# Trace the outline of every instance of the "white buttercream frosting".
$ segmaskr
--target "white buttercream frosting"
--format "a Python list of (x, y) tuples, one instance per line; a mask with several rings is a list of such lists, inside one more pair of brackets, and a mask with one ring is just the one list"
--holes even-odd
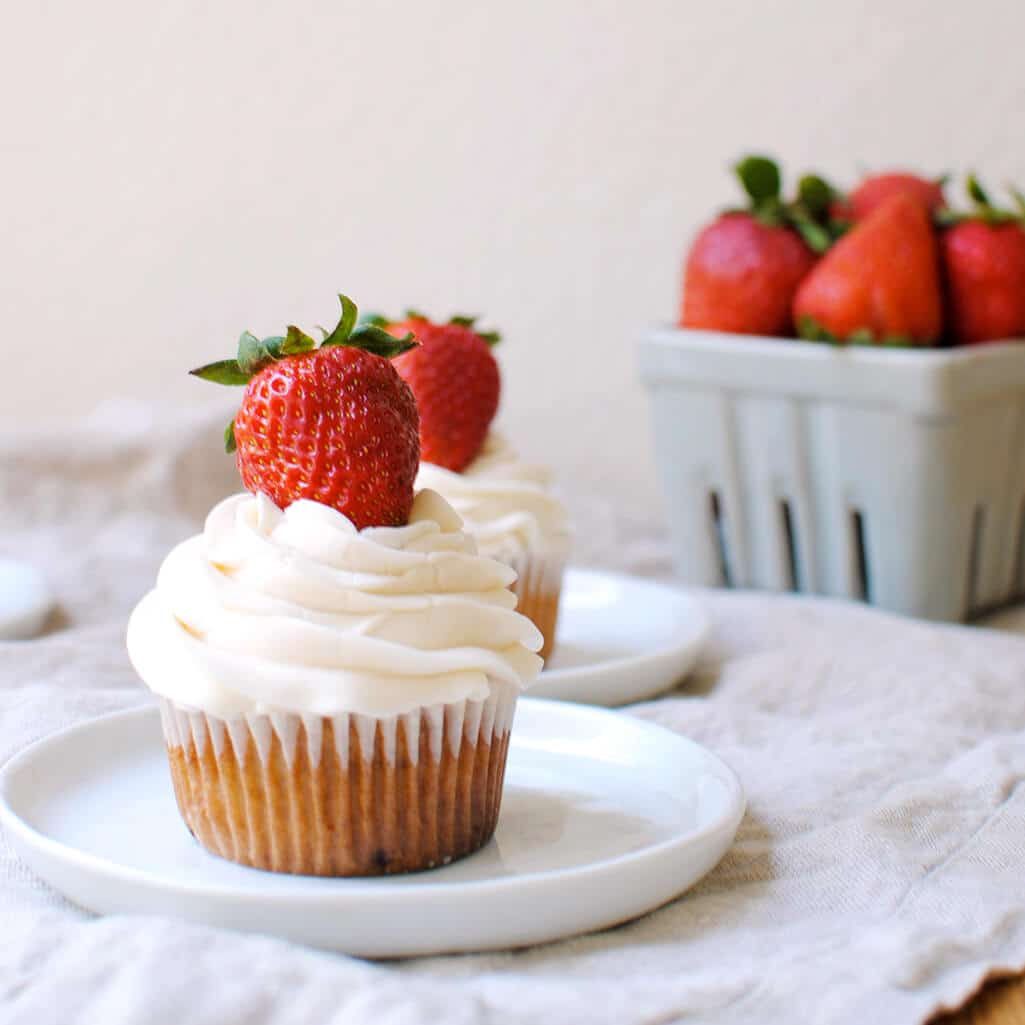
[(481, 552), (494, 558), (508, 560), (528, 551), (564, 553), (569, 548), (570, 533), (565, 506), (549, 491), (549, 473), (545, 468), (522, 461), (502, 434), (492, 431), (487, 437), (480, 453), (461, 474), (433, 464), (421, 463), (416, 487), (433, 489), (444, 497), (464, 521), (466, 530), (474, 536)]
[(324, 716), (348, 713), (377, 716), (402, 715), (423, 706), (487, 698), (494, 687), (522, 688), (539, 673), (541, 636), (529, 620), (514, 611), (513, 570), (480, 554), (452, 508), (434, 492), (423, 489), (416, 497), (408, 526), (358, 529), (339, 511), (311, 501), (298, 501), (282, 512), (265, 496), (242, 494), (226, 499), (211, 511), (203, 533), (173, 548), (159, 571), (156, 588), (143, 598), (130, 618), (127, 640), (130, 659), (148, 687), (174, 702), (226, 718), (283, 711)]

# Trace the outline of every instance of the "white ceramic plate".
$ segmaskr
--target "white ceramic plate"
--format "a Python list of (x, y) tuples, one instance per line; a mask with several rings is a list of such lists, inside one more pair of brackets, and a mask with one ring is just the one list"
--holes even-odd
[(564, 581), (556, 648), (539, 681), (530, 690), (531, 696), (615, 706), (645, 700), (678, 685), (693, 665), (707, 634), (707, 619), (689, 595), (676, 588), (623, 575), (570, 568)]
[(708, 872), (729, 847), (744, 811), (742, 791), (734, 773), (708, 752), (677, 734), (623, 715), (576, 705), (526, 700), (518, 708), (500, 822), (495, 837), (481, 852), (449, 866), (420, 874), (363, 880), (286, 876), (240, 867), (207, 854), (191, 837), (175, 809), (157, 710), (149, 707), (93, 720), (44, 739), (12, 759), (0, 772), (0, 821), (17, 852), (38, 875), (77, 904), (100, 913), (162, 914), (211, 925), (255, 931), (360, 956), (385, 957), (510, 948), (553, 940), (625, 922), (675, 898)]

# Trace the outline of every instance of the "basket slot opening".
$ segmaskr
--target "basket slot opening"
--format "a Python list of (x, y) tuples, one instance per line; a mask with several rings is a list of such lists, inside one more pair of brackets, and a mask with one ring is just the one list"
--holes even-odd
[(789, 501), (784, 499), (779, 504), (785, 560), (785, 569), (787, 576), (787, 586), (790, 591), (799, 591), (803, 590), (801, 575), (799, 554), (797, 541), (794, 529), (793, 516)]
[(722, 503), (718, 492), (713, 490), (709, 494), (709, 509), (717, 551), (720, 576), (723, 586), (730, 588), (734, 586), (727, 539), (727, 528), (726, 519)]
[(1014, 571), (1009, 598), (1014, 599), (1020, 597), (1025, 591), (1025, 496), (1019, 505), (1018, 528), (1015, 551)]
[(985, 515), (985, 509), (981, 506), (976, 506), (973, 512), (971, 531), (971, 539), (965, 586), (964, 613), (966, 617), (975, 609), (977, 601), (978, 585), (978, 576), (980, 567)]
[(851, 510), (851, 533), (854, 552), (855, 588), (855, 598), (871, 603), (872, 595), (870, 567), (867, 552), (866, 527), (865, 518), (861, 510)]

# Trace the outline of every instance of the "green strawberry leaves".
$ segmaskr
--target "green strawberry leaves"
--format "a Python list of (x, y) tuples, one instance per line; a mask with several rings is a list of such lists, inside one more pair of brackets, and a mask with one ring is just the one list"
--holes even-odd
[(948, 227), (969, 221), (978, 221), (995, 226), (1017, 223), (1025, 227), (1025, 195), (1014, 186), (1009, 184), (1006, 188), (1014, 203), (1015, 209), (1011, 210), (999, 207), (994, 204), (989, 193), (974, 174), (968, 174), (965, 180), (966, 192), (972, 203), (972, 209), (967, 212), (956, 210), (950, 207), (942, 208), (935, 216), (936, 222), (942, 227)]
[(358, 309), (355, 303), (345, 295), (339, 295), (342, 311), (341, 317), (334, 330), (323, 339), (322, 345), (338, 345), (345, 344), (350, 337), (357, 322), (358, 316)]
[(251, 375), (242, 370), (236, 359), (219, 361), (191, 370), (189, 374), (214, 383), (230, 386), (237, 386), (247, 384)]
[(501, 341), (501, 334), (497, 331), (481, 331), (476, 326), (479, 317), (475, 315), (453, 315), (447, 323), (468, 328), (480, 337), (489, 347), (493, 347)]
[(860, 328), (842, 339), (836, 336), (811, 316), (802, 316), (797, 323), (798, 335), (801, 339), (826, 343), (838, 346), (855, 345), (897, 348), (912, 347), (915, 343), (909, 336), (889, 335), (878, 339), (870, 328)]
[[(493, 347), (501, 341), (501, 334), (497, 331), (483, 331), (476, 327), (477, 322), (480, 318), (476, 315), (457, 314), (450, 317), (447, 323), (464, 327), (472, 331), (486, 343), (489, 347)], [(361, 318), (360, 324), (365, 327), (369, 326), (386, 327), (393, 322), (379, 314), (369, 314)], [(404, 311), (405, 320), (417, 320), (430, 321), (430, 317), (424, 312), (411, 308)]]
[(988, 195), (974, 174), (969, 174), (966, 179), (966, 191), (973, 202), (980, 206), (989, 207), (992, 205)]
[(821, 176), (814, 174), (806, 174), (799, 179), (798, 186), (798, 201), (809, 214), (814, 217), (820, 217), (827, 214), (835, 195), (835, 190)]
[(251, 376), (281, 356), (281, 347), (283, 340), (280, 336), (274, 336), (264, 339), (260, 339), (246, 330), (240, 336), (238, 346), (237, 362), (242, 372)]
[[(245, 330), (240, 337), (235, 358), (211, 363), (192, 370), (189, 374), (213, 383), (230, 386), (242, 386), (248, 384), (252, 377), (275, 362), (312, 352), (319, 347), (314, 339), (294, 325), (289, 325), (284, 336), (271, 336), (261, 339)], [(349, 297), (339, 294), (342, 311), (338, 324), (331, 333), (325, 332), (320, 347), (343, 346), (357, 348), (386, 359), (391, 359), (413, 348), (418, 344), (410, 331), (402, 338), (396, 338), (383, 329), (387, 322), (384, 318), (369, 318), (357, 328), (358, 308)], [(237, 450), (233, 419), (224, 432), (225, 449), (229, 454)]]
[(408, 332), (403, 338), (397, 338), (386, 331), (387, 320), (379, 315), (371, 315), (358, 324), (358, 307), (347, 297), (341, 294), (339, 298), (342, 305), (342, 317), (334, 330), (323, 339), (321, 348), (333, 346), (348, 346), (362, 349), (382, 358), (391, 359), (415, 347), (417, 343), (412, 333)]
[(368, 324), (359, 328), (343, 341), (332, 341), (331, 336), (322, 343), (322, 348), (333, 345), (343, 345), (362, 349), (382, 358), (391, 359), (412, 349), (418, 345), (412, 332), (407, 332), (403, 338), (397, 338), (378, 325)]
[(778, 200), (781, 188), (781, 175), (777, 164), (769, 158), (761, 155), (749, 155), (735, 165), (734, 170), (742, 186), (756, 208), (769, 200)]
[(779, 167), (771, 158), (761, 155), (748, 155), (739, 161), (733, 169), (750, 201), (747, 211), (759, 222), (768, 227), (788, 227), (798, 232), (810, 249), (817, 253), (824, 253), (838, 236), (831, 228), (829, 214), (836, 192), (826, 180), (817, 174), (806, 174), (799, 179), (796, 197), (788, 202), (782, 195), (782, 179)]
[(288, 325), (285, 338), (280, 340), (280, 344), (275, 358), (278, 359), (311, 351), (317, 347), (314, 339), (293, 325)]

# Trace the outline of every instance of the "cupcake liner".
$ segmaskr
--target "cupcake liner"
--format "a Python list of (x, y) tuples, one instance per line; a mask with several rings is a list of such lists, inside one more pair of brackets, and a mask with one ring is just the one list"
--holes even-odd
[(566, 561), (565, 555), (527, 552), (505, 561), (519, 574), (517, 580), (510, 588), (517, 596), (517, 611), (529, 618), (543, 635), (545, 643), (539, 653), (543, 659), (549, 658), (554, 648), (562, 584)]
[(384, 718), (353, 714), (325, 717), (281, 713), (224, 719), (162, 700), (162, 720), (176, 798), (181, 815), (197, 840), (210, 852), (243, 865), (285, 873), (330, 876), (364, 876), (416, 871), (442, 865), (476, 851), (491, 838), (498, 820), (510, 729), (517, 696), (513, 688), (493, 686), (489, 698), (427, 707), (404, 715)]

